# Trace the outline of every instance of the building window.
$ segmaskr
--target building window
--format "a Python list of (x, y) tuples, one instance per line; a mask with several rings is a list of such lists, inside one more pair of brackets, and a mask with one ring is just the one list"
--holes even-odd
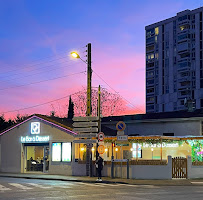
[(142, 148), (141, 150), (142, 145), (140, 144), (134, 143), (132, 144), (132, 148), (133, 152), (132, 150), (132, 156), (133, 158), (137, 158), (138, 156), (138, 158), (142, 158)]
[(71, 144), (70, 142), (68, 143), (52, 143), (52, 161), (55, 162), (70, 162), (71, 160)]

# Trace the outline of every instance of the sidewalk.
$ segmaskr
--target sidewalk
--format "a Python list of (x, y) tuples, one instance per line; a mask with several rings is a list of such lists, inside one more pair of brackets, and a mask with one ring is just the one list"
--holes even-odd
[[(109, 177), (103, 177), (102, 180), (103, 180), (102, 183), (114, 183), (140, 185), (150, 185), (169, 186), (179, 186), (194, 185), (191, 183), (197, 183), (197, 185), (203, 185), (203, 180), (199, 179), (192, 180), (184, 179), (163, 180), (144, 180), (130, 179), (126, 179), (116, 178), (112, 179)], [(69, 176), (57, 175), (53, 175), (41, 173), (25, 173), (21, 174), (13, 173), (0, 173), (0, 177), (20, 178), (33, 179), (51, 180), (70, 181), (78, 182), (95, 183), (96, 181), (96, 177), (78, 176)]]

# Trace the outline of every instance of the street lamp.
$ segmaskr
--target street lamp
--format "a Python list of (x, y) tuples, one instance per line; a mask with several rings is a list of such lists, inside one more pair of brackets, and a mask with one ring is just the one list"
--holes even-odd
[(154, 149), (152, 148), (151, 147), (152, 157), (152, 161), (153, 159), (153, 153)]
[(91, 61), (91, 43), (88, 43), (87, 48), (87, 62), (82, 59), (81, 58), (77, 52), (71, 52), (71, 56), (75, 58), (79, 58), (80, 59), (87, 64), (87, 107), (86, 116), (91, 116), (91, 82), (92, 76)]
[(71, 56), (75, 58), (80, 58), (79, 54), (76, 52), (71, 52)]

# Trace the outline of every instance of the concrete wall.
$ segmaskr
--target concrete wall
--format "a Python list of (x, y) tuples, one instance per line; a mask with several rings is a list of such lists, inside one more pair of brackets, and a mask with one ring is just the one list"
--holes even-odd
[(203, 166), (199, 165), (201, 166), (196, 166), (192, 165), (192, 163), (191, 156), (188, 156), (187, 159), (187, 165), (188, 175), (188, 179), (199, 178), (203, 178)]
[[(190, 120), (181, 121), (167, 122), (144, 122), (144, 119), (142, 122), (130, 121), (124, 121), (126, 124), (125, 134), (130, 135), (136, 134), (143, 135), (163, 135), (163, 133), (174, 133), (175, 136), (179, 136), (192, 135), (198, 136), (201, 135), (201, 121), (199, 120), (194, 120), (196, 121)], [(107, 122), (109, 123), (103, 123), (106, 125), (110, 128), (115, 129), (116, 129), (116, 122), (111, 122), (113, 123)]]
[[(129, 168), (129, 178), (134, 179), (172, 179), (172, 157), (170, 156), (168, 156), (168, 161), (167, 165), (130, 165)], [(127, 165), (118, 165), (114, 165), (114, 177), (117, 178), (127, 178)], [(73, 175), (78, 176), (86, 176), (86, 170), (85, 172), (86, 166), (85, 164), (81, 164), (75, 163), (74, 166), (73, 171)], [(111, 165), (104, 165), (104, 167), (102, 171), (102, 176), (107, 177), (111, 177)], [(93, 173), (95, 177), (96, 175), (96, 170), (94, 165), (93, 167)]]

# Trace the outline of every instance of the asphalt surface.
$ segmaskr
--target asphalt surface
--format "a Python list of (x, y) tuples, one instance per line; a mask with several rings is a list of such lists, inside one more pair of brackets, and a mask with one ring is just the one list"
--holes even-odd
[(199, 185), (183, 186), (167, 186), (145, 185), (117, 184), (119, 183), (91, 183), (66, 181), (52, 180), (27, 179), (21, 178), (16, 178), (0, 177), (0, 199), (11, 200), (17, 199), (24, 200), (33, 200), (38, 199), (42, 200), (53, 199), (55, 200), (60, 199), (62, 200), (67, 199), (90, 200), (92, 199), (101, 200), (111, 200), (115, 199), (120, 200), (129, 200), (133, 199), (140, 200), (157, 200), (161, 199), (168, 200), (193, 200), (197, 199), (199, 200), (203, 198), (203, 186)]

